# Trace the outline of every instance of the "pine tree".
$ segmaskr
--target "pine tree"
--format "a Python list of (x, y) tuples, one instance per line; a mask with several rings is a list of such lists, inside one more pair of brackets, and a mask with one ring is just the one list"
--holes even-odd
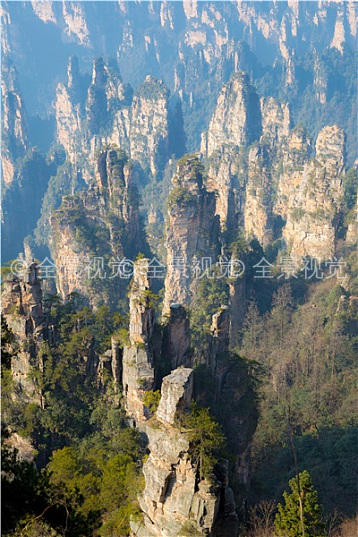
[(285, 505), (278, 504), (278, 512), (275, 519), (275, 524), (277, 535), (287, 537), (324, 537), (324, 527), (321, 521), (322, 510), (318, 502), (318, 497), (317, 492), (313, 487), (309, 472), (305, 471), (299, 474), (299, 485), (302, 502), (304, 530), (303, 532), (300, 516), (300, 511), (298, 491), (298, 481), (296, 476), (288, 482), (291, 489), (292, 493), (284, 492), (283, 496), (285, 501)]
[(187, 430), (188, 438), (191, 446), (190, 451), (193, 459), (197, 461), (199, 466), (200, 478), (211, 479), (214, 466), (216, 461), (213, 452), (221, 448), (224, 443), (224, 438), (219, 425), (211, 418), (208, 408), (199, 408), (193, 405), (190, 413), (187, 417), (182, 417), (182, 423)]

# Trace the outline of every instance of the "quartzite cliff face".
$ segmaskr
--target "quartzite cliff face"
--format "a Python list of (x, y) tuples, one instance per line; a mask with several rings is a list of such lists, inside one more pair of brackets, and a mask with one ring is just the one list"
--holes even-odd
[(171, 303), (178, 303), (184, 305), (189, 305), (193, 285), (195, 285), (195, 262), (201, 263), (201, 258), (210, 257), (215, 263), (218, 252), (218, 228), (219, 222), (215, 215), (215, 200), (214, 195), (206, 190), (203, 184), (203, 168), (198, 158), (192, 155), (183, 157), (178, 163), (176, 171), (172, 179), (172, 188), (169, 198), (169, 217), (166, 230), (167, 272), (165, 282), (165, 291), (163, 313), (169, 313)]
[(337, 237), (338, 226), (342, 200), (342, 177), (344, 173), (344, 132), (336, 125), (325, 127), (317, 136), (315, 158), (305, 162), (301, 169), (292, 171), (292, 163), (286, 162), (290, 169), (289, 173), (285, 172), (280, 176), (279, 187), (279, 196), (285, 199), (284, 209), (281, 214), (286, 222), (283, 231), (283, 236), (289, 252), (297, 258), (307, 256), (324, 260), (334, 257)]
[(2, 98), (2, 143), (1, 147), (2, 153), (2, 176), (5, 186), (8, 187), (15, 178), (15, 170), (16, 160), (24, 156), (29, 146), (26, 116), (23, 100), (18, 88), (16, 72), (13, 67), (4, 64), (1, 84)]
[[(353, 207), (344, 224), (345, 132), (334, 120), (327, 126), (327, 109), (334, 115), (337, 96), (352, 91), (348, 75), (337, 89), (334, 83), (351, 58), (356, 36), (356, 5), (352, 2), (276, 3), (268, 9), (266, 3), (148, 2), (108, 3), (49, 2), (9, 3), (2, 6), (3, 28), (2, 45), (8, 64), (3, 83), (3, 160), (5, 235), (10, 259), (20, 252), (24, 237), (33, 232), (51, 176), (62, 206), (51, 205), (48, 220), (51, 252), (57, 268), (57, 289), (64, 300), (73, 290), (82, 293), (94, 309), (105, 303), (115, 310), (128, 291), (130, 265), (118, 267), (124, 256), (134, 260), (141, 250), (149, 254), (141, 226), (138, 186), (146, 198), (148, 185), (154, 192), (150, 214), (143, 215), (153, 224), (164, 213), (163, 237), (152, 237), (151, 245), (163, 239), (167, 258), (161, 326), (156, 321), (149, 259), (139, 256), (129, 288), (129, 338), (112, 337), (111, 347), (99, 356), (92, 350), (85, 368), (87, 378), (105, 393), (108, 374), (117, 394), (120, 390), (128, 421), (146, 437), (149, 455), (143, 467), (146, 486), (138, 499), (143, 518), (131, 523), (133, 535), (140, 537), (192, 534), (231, 537), (237, 530), (236, 506), (229, 483), (227, 461), (219, 461), (212, 482), (201, 478), (186, 432), (178, 427), (178, 415), (189, 410), (192, 399), (216, 409), (232, 455), (231, 474), (240, 486), (238, 509), (245, 503), (245, 487), (250, 483), (250, 445), (257, 421), (255, 398), (247, 370), (233, 352), (246, 308), (247, 277), (228, 281), (228, 299), (214, 311), (199, 350), (190, 331), (190, 309), (196, 290), (196, 276), (223, 256), (246, 256), (255, 238), (264, 249), (274, 244), (298, 263), (307, 256), (324, 260), (336, 255), (338, 238), (345, 238), (348, 247), (357, 243), (357, 218)], [(45, 403), (33, 373), (43, 369), (42, 344), (56, 335), (43, 321), (42, 288), (35, 262), (24, 276), (4, 281), (3, 313), (20, 349), (11, 366), (17, 394), (27, 402)], [(35, 21), (39, 28), (56, 28), (70, 51), (79, 55), (68, 60), (67, 79), (49, 66), (49, 74), (42, 72), (41, 89), (30, 100), (33, 73), (40, 62), (31, 47), (23, 47), (24, 23)], [(53, 141), (64, 148), (60, 160), (52, 155), (62, 153), (56, 145), (46, 158), (34, 150), (25, 112), (26, 97), (34, 114), (48, 114), (54, 101), (54, 116), (43, 119), (55, 125)], [(293, 127), (310, 98), (321, 123), (316, 141), (302, 126)], [(23, 100), (10, 59), (22, 65), (27, 88)], [(112, 23), (113, 12), (120, 29), (112, 39), (104, 38), (103, 23)], [(160, 389), (160, 403), (155, 413), (146, 404), (147, 394)], [(174, 162), (185, 150), (182, 109), (189, 150), (201, 149)], [(167, 212), (163, 198), (174, 167)], [(63, 162), (67, 179), (64, 186), (56, 175)], [(91, 74), (81, 69), (92, 62)], [(198, 368), (206, 374), (197, 382)], [(117, 57), (117, 62), (100, 57)], [(352, 143), (350, 128), (345, 133)]]
[(57, 86), (55, 107), (56, 111), (57, 140), (64, 148), (71, 162), (83, 175), (87, 181), (92, 174), (85, 163), (84, 154), (92, 163), (97, 151), (107, 144), (114, 145), (127, 152), (129, 157), (140, 164), (144, 171), (155, 175), (163, 171), (163, 163), (169, 158), (169, 92), (165, 84), (151, 76), (147, 77), (134, 93), (130, 86), (124, 84), (115, 65), (100, 58), (93, 62), (92, 78), (89, 86), (85, 77), (80, 74), (77, 57), (72, 57), (68, 62), (67, 84), (61, 83)]
[(155, 377), (154, 364), (154, 353), (151, 338), (153, 333), (154, 319), (154, 313), (151, 295), (151, 283), (148, 277), (149, 259), (141, 259), (135, 263), (133, 278), (130, 285), (129, 303), (130, 311), (129, 336), (129, 344), (124, 346), (123, 355), (123, 393), (126, 411), (128, 416), (138, 422), (145, 419), (148, 413), (143, 401), (143, 397), (146, 391), (153, 390)]
[[(197, 110), (204, 95), (204, 102), (211, 95), (216, 95), (235, 69), (252, 70), (256, 76), (262, 76), (262, 66), (267, 65), (275, 69), (275, 82), (284, 90), (289, 90), (295, 94), (300, 84), (305, 88), (312, 80), (314, 89), (313, 98), (320, 102), (329, 102), (334, 92), (334, 77), (329, 77), (329, 59), (323, 57), (319, 63), (315, 58), (323, 50), (342, 56), (350, 49), (354, 49), (357, 32), (357, 7), (354, 1), (314, 2), (304, 6), (298, 2), (274, 4), (268, 8), (267, 4), (247, 2), (216, 4), (195, 1), (170, 3), (158, 2), (154, 4), (122, 2), (105, 5), (46, 2), (30, 2), (21, 9), (10, 2), (2, 5), (3, 32), (2, 39), (3, 56), (16, 57), (19, 71), (23, 72), (30, 92), (34, 86), (31, 67), (34, 61), (39, 62), (30, 43), (24, 46), (23, 29), (27, 25), (36, 24), (40, 35), (49, 28), (61, 33), (61, 38), (70, 50), (76, 50), (87, 63), (90, 56), (119, 56), (124, 77), (136, 86), (150, 71), (162, 78), (171, 90), (177, 92), (183, 102), (186, 112)], [(312, 58), (309, 72), (302, 75), (302, 69), (297, 69), (298, 58), (304, 57), (308, 52)], [(108, 37), (108, 21), (116, 25), (112, 36)], [(14, 52), (20, 47), (25, 51), (19, 59)]]
[[(36, 384), (34, 371), (43, 369), (43, 364), (39, 351), (46, 332), (46, 328), (43, 317), (42, 288), (37, 265), (33, 262), (25, 272), (23, 277), (10, 276), (5, 280), (2, 295), (2, 312), (9, 328), (15, 336), (15, 342), (18, 346), (18, 350), (11, 360), (11, 371), (15, 386), (15, 393), (24, 400), (41, 403), (41, 392)], [(25, 262), (22, 267), (26, 267)]]
[(98, 305), (102, 300), (110, 304), (123, 297), (130, 272), (130, 266), (120, 268), (120, 263), (126, 255), (131, 260), (142, 247), (137, 201), (132, 180), (132, 168), (125, 153), (109, 149), (100, 153), (96, 162), (96, 184), (92, 184), (89, 189), (74, 196), (65, 197), (60, 208), (52, 214), (50, 222), (52, 230), (51, 249), (57, 270), (57, 285), (61, 296), (65, 297), (74, 290), (88, 297), (93, 305)]
[[(154, 417), (145, 404), (145, 395), (158, 381), (158, 367), (166, 357), (155, 356), (153, 341), (154, 314), (151, 302), (150, 280), (148, 276), (149, 259), (142, 259), (136, 262), (129, 295), (130, 315), (129, 343), (123, 348), (123, 397), (127, 414), (135, 425), (143, 432), (148, 440), (149, 456), (144, 465), (145, 488), (138, 498), (143, 518), (131, 523), (133, 534), (138, 537), (161, 536), (174, 537), (186, 531), (195, 531), (199, 535), (230, 535), (230, 531), (236, 531), (237, 519), (232, 491), (229, 487), (227, 461), (222, 461), (213, 483), (199, 477), (198, 465), (190, 456), (190, 445), (185, 430), (180, 429), (177, 422), (178, 415), (189, 409), (192, 400), (194, 375), (189, 347), (189, 332), (185, 310), (181, 305), (173, 305), (167, 326), (164, 330), (164, 341), (163, 352), (169, 351), (171, 355), (171, 373), (162, 379), (160, 401)], [(217, 533), (217, 526), (222, 529)]]
[[(291, 128), (290, 110), (287, 104), (278, 102), (273, 99), (261, 99), (260, 115), (256, 112), (250, 120), (250, 103), (242, 97), (248, 90), (244, 88), (240, 78), (234, 76), (233, 81), (224, 88), (224, 93), (220, 96), (205, 140), (215, 140), (215, 144), (203, 145), (202, 150), (205, 155), (210, 155), (208, 148), (213, 147), (209, 163), (207, 187), (216, 194), (215, 212), (219, 216), (222, 231), (242, 225), (248, 239), (257, 238), (263, 247), (278, 239), (282, 240), (282, 248), (297, 261), (306, 256), (327, 259), (334, 256), (342, 208), (342, 179), (345, 173), (345, 139), (343, 130), (336, 125), (324, 127), (318, 135), (313, 158), (310, 138), (302, 127)], [(247, 120), (247, 124), (235, 123), (235, 131), (228, 127), (237, 115), (238, 102), (240, 106), (240, 119)], [(245, 139), (245, 127), (255, 141), (250, 146)]]
[(241, 73), (234, 74), (228, 84), (224, 86), (218, 98), (216, 108), (211, 120), (208, 131), (202, 138), (201, 152), (205, 155), (210, 156), (215, 151), (222, 148), (225, 145), (233, 145), (241, 146), (250, 144), (259, 138), (262, 132), (260, 102), (254, 88), (250, 85), (248, 75)]

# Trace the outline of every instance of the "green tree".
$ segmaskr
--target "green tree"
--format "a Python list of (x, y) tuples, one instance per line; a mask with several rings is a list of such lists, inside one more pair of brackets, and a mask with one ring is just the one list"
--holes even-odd
[(5, 370), (9, 370), (11, 366), (11, 360), (15, 353), (16, 348), (15, 337), (13, 333), (9, 328), (6, 321), (5, 317), (1, 315), (1, 356), (2, 354), (1, 363), (1, 372), (2, 376)]
[[(298, 480), (296, 476), (289, 481), (289, 485), (291, 489), (292, 493), (284, 492), (283, 496), (285, 501), (284, 505), (278, 504), (278, 512), (275, 518), (275, 526), (278, 535), (286, 537), (324, 537), (324, 527), (321, 520), (322, 514), (322, 510), (318, 502), (318, 497), (317, 492), (314, 488), (309, 474), (306, 470), (299, 474)], [(300, 513), (299, 489), (302, 501), (303, 521), (304, 528), (302, 528)]]
[(182, 420), (183, 425), (187, 431), (192, 459), (198, 463), (199, 467), (200, 478), (211, 479), (213, 470), (216, 460), (214, 456), (214, 452), (223, 447), (224, 441), (224, 436), (221, 431), (220, 426), (211, 418), (208, 408), (199, 408), (193, 404), (190, 414), (184, 416)]
[(146, 407), (148, 407), (151, 413), (154, 414), (156, 411), (160, 402), (161, 394), (160, 390), (152, 391), (154, 390), (150, 390), (145, 393), (145, 394), (143, 398), (143, 403), (144, 403)]
[(2, 426), (1, 435), (1, 488), (3, 496), (1, 518), (2, 534), (7, 535), (24, 517), (43, 510), (46, 505), (46, 496), (44, 488), (39, 475), (34, 464), (19, 457), (18, 450), (13, 448), (8, 442), (10, 435), (8, 430)]
[(358, 178), (358, 174), (356, 170), (352, 168), (346, 173), (343, 179), (344, 199), (345, 210), (349, 211), (355, 207), (357, 200)]

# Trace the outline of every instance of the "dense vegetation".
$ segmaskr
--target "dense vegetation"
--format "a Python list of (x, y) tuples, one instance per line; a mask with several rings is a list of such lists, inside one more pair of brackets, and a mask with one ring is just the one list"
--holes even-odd
[(299, 471), (309, 470), (327, 516), (335, 512), (341, 515), (354, 516), (356, 505), (357, 434), (356, 395), (357, 315), (353, 302), (349, 302), (345, 289), (332, 280), (312, 284), (305, 289), (298, 286), (298, 282), (283, 285), (274, 293), (271, 308), (262, 314), (254, 301), (250, 304), (244, 325), (240, 351), (249, 359), (259, 363), (263, 370), (260, 389), (260, 417), (253, 444), (253, 474), (251, 495), (253, 503), (278, 500), (287, 486), (287, 481), (296, 474), (294, 459), (296, 454)]
[[(290, 480), (295, 495), (296, 458), (298, 472), (308, 471), (324, 513), (317, 518), (318, 529), (331, 514), (353, 517), (356, 509), (355, 478), (353, 469), (357, 467), (356, 391), (357, 317), (346, 291), (333, 279), (308, 284), (299, 278), (277, 286), (270, 282), (264, 294), (252, 284), (253, 300), (249, 306), (237, 350), (220, 357), (220, 363), (228, 363), (232, 375), (237, 378), (237, 386), (218, 402), (214, 397), (215, 380), (210, 369), (201, 360), (210, 330), (210, 315), (228, 302), (227, 283), (223, 280), (203, 280), (197, 288), (190, 319), (196, 346), (195, 395), (198, 406), (181, 419), (180, 427), (189, 431), (192, 457), (198, 462), (202, 476), (209, 477), (215, 466), (215, 454), (231, 457), (237, 441), (231, 425), (234, 415), (254, 429), (257, 418), (255, 406), (259, 404), (259, 418), (253, 445), (253, 471), (250, 499), (256, 510), (250, 512), (245, 532), (261, 531), (265, 520), (272, 531), (277, 505)], [(41, 405), (12, 399), (13, 386), (9, 370), (10, 356), (18, 351), (4, 321), (3, 328), (4, 363), (3, 368), (3, 477), (7, 500), (3, 508), (4, 526), (7, 535), (34, 535), (47, 531), (47, 525), (69, 535), (126, 535), (130, 516), (138, 516), (136, 495), (143, 485), (140, 463), (146, 451), (136, 430), (127, 427), (119, 393), (105, 377), (93, 378), (93, 360), (110, 346), (110, 336), (115, 333), (124, 339), (126, 319), (103, 306), (93, 313), (74, 292), (65, 303), (52, 294), (45, 300), (45, 314), (53, 334), (40, 350), (45, 366), (42, 372), (33, 370), (33, 379), (45, 403)], [(30, 440), (35, 449), (38, 471), (28, 462), (18, 459), (9, 446), (7, 435), (16, 432)], [(147, 392), (146, 403), (153, 415), (159, 402), (159, 392)], [(276, 519), (276, 532), (285, 527), (288, 507), (280, 507)], [(247, 395), (235, 402), (235, 391)], [(258, 291), (260, 296), (259, 308), (254, 299)], [(18, 496), (24, 496), (24, 502), (17, 502)], [(235, 479), (231, 476), (232, 485), (236, 491)], [(214, 418), (209, 417), (208, 406)]]
[[(137, 512), (136, 496), (142, 485), (141, 462), (144, 452), (138, 432), (126, 426), (125, 417), (120, 401), (120, 394), (106, 388), (109, 379), (95, 379), (89, 369), (94, 367), (95, 356), (109, 347), (108, 337), (122, 326), (123, 318), (117, 314), (113, 316), (107, 307), (99, 308), (95, 314), (82, 304), (79, 296), (73, 293), (65, 305), (55, 296), (49, 296), (46, 302), (47, 321), (54, 329), (49, 343), (44, 343), (41, 351), (45, 366), (43, 372), (34, 371), (35, 381), (45, 403), (41, 406), (12, 398), (13, 388), (9, 372), (9, 360), (5, 361), (3, 371), (3, 423), (5, 427), (3, 437), (3, 489), (6, 499), (3, 508), (3, 529), (6, 534), (38, 536), (47, 524), (68, 536), (91, 535), (95, 531), (97, 535), (109, 536), (127, 533), (129, 517)], [(30, 441), (35, 448), (37, 471), (33, 464), (18, 459), (7, 443), (8, 432), (16, 431)], [(13, 344), (11, 334), (4, 323), (2, 344), (9, 356), (17, 351)]]
[[(221, 277), (219, 264), (212, 269), (216, 277), (199, 279), (193, 286), (193, 299), (188, 309), (194, 370), (194, 400), (191, 410), (179, 416), (177, 424), (189, 437), (191, 460), (197, 465), (199, 477), (214, 483), (221, 456), (229, 460), (229, 476), (239, 512), (241, 537), (323, 537), (352, 537), (357, 503), (356, 470), (358, 466), (356, 398), (358, 339), (358, 271), (356, 253), (342, 245), (348, 225), (356, 218), (358, 175), (353, 168), (342, 176), (344, 194), (339, 216), (337, 253), (344, 255), (349, 276), (347, 280), (306, 281), (302, 274), (287, 280), (254, 280), (251, 267), (264, 256), (271, 262), (277, 261), (283, 218), (276, 216), (272, 243), (264, 250), (256, 239), (248, 244), (236, 222), (220, 236), (222, 252), (245, 259), (247, 271), (242, 281), (248, 301), (241, 306), (247, 314), (238, 334), (231, 326), (231, 347), (217, 348), (213, 365), (211, 328), (213, 315), (230, 311), (230, 280)], [(199, 157), (183, 153), (199, 149), (200, 134), (206, 130), (223, 84), (229, 80), (234, 70), (229, 52), (211, 68), (198, 47), (184, 46), (186, 69), (153, 37), (160, 61), (153, 62), (152, 74), (175, 71), (177, 92), (172, 96), (164, 83), (151, 76), (133, 90), (121, 82), (117, 61), (95, 59), (96, 73), (105, 82), (96, 86), (87, 74), (81, 76), (77, 60), (70, 61), (78, 80), (68, 90), (82, 122), (85, 137), (78, 131), (73, 137), (72, 159), (52, 138), (43, 142), (44, 155), (35, 146), (27, 151), (5, 133), (2, 140), (14, 160), (14, 182), (3, 192), (5, 258), (17, 256), (28, 233), (36, 254), (48, 251), (57, 221), (56, 236), (68, 225), (76, 252), (103, 257), (107, 265), (116, 253), (135, 259), (138, 252), (153, 253), (165, 263), (165, 217), (173, 206), (194, 205), (206, 182), (205, 169)], [(114, 386), (107, 371), (97, 369), (99, 359), (110, 347), (113, 334), (122, 345), (128, 344), (126, 282), (84, 278), (84, 292), (100, 306), (94, 312), (80, 295), (73, 293), (63, 302), (56, 294), (45, 297), (46, 333), (37, 355), (43, 367), (33, 367), (30, 375), (38, 397), (30, 402), (17, 388), (11, 374), (11, 361), (21, 351), (2, 317), (2, 446), (3, 532), (9, 537), (91, 537), (128, 536), (130, 518), (140, 517), (137, 497), (143, 486), (142, 464), (147, 455), (145, 441), (135, 428), (128, 427), (120, 387)], [(309, 130), (313, 143), (323, 125), (336, 123), (345, 130), (347, 164), (353, 165), (356, 147), (356, 53), (346, 47), (343, 54), (334, 48), (295, 55), (293, 83), (288, 85), (285, 63), (261, 65), (247, 44), (233, 40), (229, 48), (237, 46), (239, 68), (248, 72), (259, 97), (270, 96), (289, 102), (297, 135)], [(140, 99), (168, 114), (168, 132), (159, 137), (152, 152), (157, 171), (153, 175), (148, 162), (130, 162), (123, 149), (104, 144), (95, 154), (95, 168), (83, 148), (93, 135), (112, 138), (112, 124), (120, 111), (131, 116), (130, 105)], [(137, 44), (117, 50), (133, 81), (143, 80), (149, 56)], [(253, 434), (250, 485), (244, 486), (238, 475), (238, 453), (243, 453)], [(235, 181), (244, 189), (247, 179), (248, 146), (237, 150)], [(160, 398), (160, 389), (146, 392), (143, 400), (154, 422)], [(146, 219), (145, 237), (143, 222), (138, 218), (136, 241), (128, 230), (128, 209)], [(161, 310), (157, 302), (163, 291), (158, 283), (155, 294), (148, 291), (142, 297), (143, 304)], [(171, 366), (164, 355), (157, 365), (156, 389)], [(262, 181), (261, 171), (251, 178), (251, 194), (256, 196)], [(132, 165), (134, 186), (127, 189), (124, 168)], [(274, 193), (263, 187), (259, 203), (267, 205)], [(266, 141), (257, 159), (258, 169), (265, 164)], [(298, 221), (304, 216), (305, 210), (297, 206), (290, 215)], [(178, 165), (186, 182), (178, 174), (171, 188), (171, 179)], [(291, 149), (299, 165), (304, 156), (299, 150)], [(107, 94), (120, 87), (118, 95), (109, 102)], [(140, 132), (136, 142), (147, 142), (146, 133)], [(189, 520), (184, 534), (194, 535)], [(159, 341), (163, 327), (154, 326)], [(21, 306), (15, 305), (10, 314), (20, 313)], [(35, 116), (29, 122), (49, 121)], [(15, 95), (10, 93), (10, 104), (13, 108)], [(220, 165), (222, 154), (218, 152), (216, 165)], [(324, 218), (324, 208), (314, 216)], [(194, 190), (187, 190), (190, 179)], [(12, 447), (19, 441), (19, 452)]]

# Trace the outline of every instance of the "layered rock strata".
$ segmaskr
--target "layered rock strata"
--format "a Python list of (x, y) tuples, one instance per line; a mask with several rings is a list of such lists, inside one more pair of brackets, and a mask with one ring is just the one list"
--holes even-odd
[(15, 166), (17, 159), (24, 156), (29, 147), (26, 116), (23, 100), (18, 87), (16, 79), (17, 78), (15, 69), (4, 62), (2, 69), (1, 87), (2, 95), (2, 137), (1, 144), (2, 156), (1, 161), (2, 177), (5, 187), (9, 187), (15, 178)]
[(36, 369), (43, 370), (43, 364), (39, 355), (39, 350), (44, 337), (45, 327), (43, 316), (42, 293), (42, 285), (39, 276), (39, 270), (36, 263), (31, 263), (23, 277), (8, 276), (4, 283), (2, 295), (2, 312), (9, 328), (13, 332), (18, 349), (11, 361), (11, 370), (12, 378), (15, 384), (15, 392), (26, 400), (41, 402), (41, 394), (31, 373)]
[[(282, 174), (279, 183), (280, 197), (285, 199), (284, 210), (280, 213), (286, 221), (282, 234), (288, 250), (294, 258), (298, 258), (307, 256), (324, 260), (334, 257), (336, 242), (336, 236), (338, 229), (338, 217), (341, 210), (342, 190), (342, 175), (344, 171), (344, 133), (337, 125), (326, 127), (320, 131), (316, 143), (316, 154), (314, 159), (306, 162), (300, 170)], [(292, 162), (288, 163), (292, 170)]]
[(258, 140), (262, 132), (260, 101), (254, 89), (250, 84), (249, 77), (244, 73), (238, 72), (230, 79), (229, 83), (224, 86), (218, 98), (216, 108), (210, 123), (208, 131), (202, 136), (201, 153), (207, 156), (212, 155), (214, 151), (222, 149), (226, 145), (235, 145), (239, 146), (248, 145), (256, 140)]
[(76, 291), (84, 294), (95, 307), (102, 299), (111, 304), (117, 299), (122, 298), (131, 270), (130, 265), (120, 266), (124, 256), (133, 258), (142, 245), (138, 211), (138, 205), (132, 180), (132, 169), (125, 154), (118, 150), (109, 149), (101, 152), (97, 158), (95, 174), (97, 184), (74, 196), (67, 196), (63, 198), (62, 206), (51, 215), (50, 222), (52, 230), (51, 251), (57, 270), (57, 284), (59, 292), (64, 299), (71, 292)]
[(169, 313), (171, 303), (177, 303), (188, 306), (196, 277), (203, 273), (202, 258), (211, 258), (212, 264), (216, 262), (219, 244), (218, 240), (219, 220), (215, 216), (215, 196), (204, 188), (203, 181), (203, 167), (196, 156), (188, 155), (179, 160), (176, 171), (172, 179), (172, 188), (169, 198), (169, 217), (166, 229), (167, 271), (165, 282), (165, 291), (163, 313)]
[(282, 248), (297, 261), (306, 256), (327, 259), (334, 256), (342, 208), (342, 178), (345, 172), (345, 143), (343, 130), (336, 125), (324, 127), (317, 136), (314, 160), (310, 138), (302, 127), (291, 128), (291, 114), (289, 105), (278, 101), (271, 97), (261, 99), (259, 112), (255, 104), (254, 91), (243, 74), (237, 74), (224, 88), (218, 101), (202, 146), (203, 155), (210, 156), (207, 189), (215, 193), (215, 213), (219, 216), (223, 243), (228, 231), (242, 227), (248, 240), (256, 238), (264, 248), (278, 239), (282, 239)]
[(57, 88), (55, 107), (56, 112), (57, 140), (65, 149), (70, 161), (83, 175), (87, 182), (91, 176), (91, 172), (83, 158), (84, 154), (91, 163), (95, 158), (96, 152), (109, 144), (114, 145), (128, 153), (129, 157), (140, 164), (143, 170), (148, 171), (154, 176), (163, 170), (163, 163), (169, 158), (169, 92), (164, 83), (149, 75), (133, 94), (131, 87), (123, 83), (116, 65), (106, 62), (101, 58), (94, 60), (91, 83), (87, 85), (85, 77), (79, 73), (77, 58), (69, 58), (67, 83), (60, 83)]
[(123, 353), (123, 392), (125, 407), (128, 416), (139, 422), (146, 419), (148, 412), (143, 402), (145, 392), (154, 388), (154, 356), (151, 341), (154, 322), (154, 313), (151, 301), (151, 285), (148, 276), (149, 259), (142, 259), (135, 262), (133, 278), (131, 282), (129, 295), (130, 317), (129, 336), (130, 344), (124, 346)]
[(233, 495), (228, 483), (226, 463), (222, 461), (220, 479), (216, 479), (212, 484), (205, 480), (198, 479), (198, 469), (189, 456), (189, 443), (185, 432), (175, 427), (175, 416), (188, 408), (191, 398), (193, 375), (192, 369), (180, 367), (163, 379), (160, 403), (156, 414), (158, 422), (154, 428), (149, 425), (144, 429), (148, 437), (150, 454), (143, 468), (145, 479), (145, 489), (138, 499), (144, 516), (141, 522), (131, 522), (133, 534), (137, 537), (148, 537), (152, 536), (171, 537), (193, 532), (197, 535), (230, 535), (226, 532), (214, 533), (220, 517), (230, 519), (231, 523), (236, 519)]

